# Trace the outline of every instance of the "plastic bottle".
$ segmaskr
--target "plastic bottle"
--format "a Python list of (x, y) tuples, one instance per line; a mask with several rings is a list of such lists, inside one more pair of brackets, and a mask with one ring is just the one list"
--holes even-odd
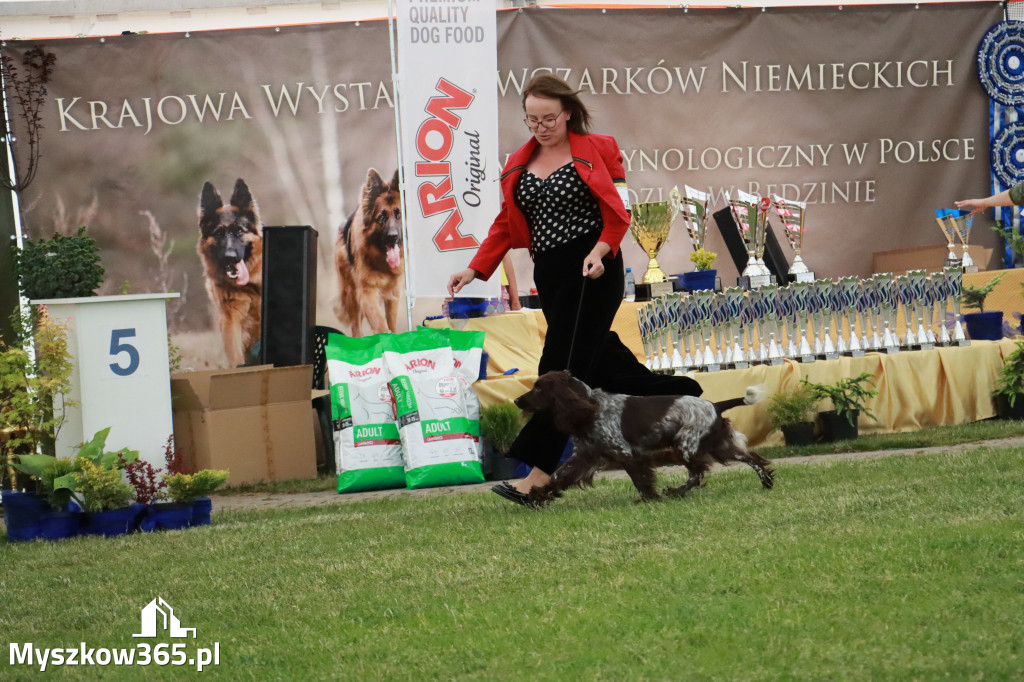
[(630, 267), (627, 267), (625, 273), (625, 289), (624, 296), (627, 301), (635, 301), (635, 279)]

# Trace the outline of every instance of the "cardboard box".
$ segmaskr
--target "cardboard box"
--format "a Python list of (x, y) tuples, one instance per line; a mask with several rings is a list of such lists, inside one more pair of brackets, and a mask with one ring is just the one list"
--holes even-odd
[(311, 407), (312, 365), (275, 368), (267, 366), (175, 374), (171, 378), (172, 403), (175, 443), (182, 452), (187, 466), (197, 469), (209, 468), (230, 470), (229, 485), (236, 485), (265, 480), (273, 481), (316, 477), (313, 411)]

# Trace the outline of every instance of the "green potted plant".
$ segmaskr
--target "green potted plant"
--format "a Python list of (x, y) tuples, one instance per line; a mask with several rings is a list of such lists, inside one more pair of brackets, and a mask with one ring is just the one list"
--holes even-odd
[(209, 521), (210, 500), (208, 496), (227, 481), (230, 473), (225, 470), (204, 469), (194, 473), (174, 473), (165, 475), (167, 494), (171, 499), (180, 504), (187, 504), (190, 509), (190, 521), (188, 525), (207, 525)]
[(100, 263), (99, 249), (94, 239), (86, 233), (86, 226), (81, 226), (74, 235), (62, 235), (56, 232), (51, 239), (25, 240), (23, 247), (16, 255), (16, 268), (22, 293), (31, 300), (82, 297), (93, 296), (103, 280), (104, 270)]
[(506, 401), (482, 408), (480, 414), (480, 431), (483, 442), (483, 471), (489, 480), (506, 480), (514, 477), (519, 461), (506, 456), (523, 426), (523, 416), (521, 410), (511, 402)]
[(718, 255), (703, 248), (699, 248), (692, 252), (689, 257), (696, 269), (694, 272), (683, 273), (683, 287), (689, 291), (705, 289), (714, 289), (717, 275), (717, 271), (712, 266)]
[(0, 341), (0, 431), (3, 435), (0, 444), (0, 491), (9, 541), (31, 540), (41, 532), (42, 517), (50, 508), (45, 499), (38, 494), (37, 485), (29, 480), (29, 474), (23, 471), (18, 475), (13, 465), (20, 456), (52, 451), (56, 436), (65, 419), (65, 409), (75, 404), (67, 397), (71, 389), (72, 364), (64, 326), (47, 317), (44, 310), (37, 317), (35, 326), (18, 315), (12, 320), (19, 340), (10, 346)]
[(1015, 349), (1006, 358), (997, 376), (996, 387), (993, 392), (996, 402), (999, 416), (1005, 419), (1024, 419), (1024, 340), (1017, 340)]
[(979, 312), (975, 313), (964, 313), (963, 318), (970, 339), (997, 340), (1003, 337), (1002, 329), (1003, 311), (984, 311), (984, 305), (987, 297), (1002, 280), (1004, 273), (1000, 273), (981, 286), (969, 285), (963, 285), (961, 295), (961, 302), (964, 308), (977, 308)]
[(782, 430), (786, 445), (792, 446), (807, 445), (814, 442), (814, 427), (815, 405), (819, 402), (809, 384), (801, 383), (795, 389), (774, 394), (769, 400), (767, 412), (774, 429)]
[(877, 422), (877, 419), (866, 405), (867, 399), (877, 396), (878, 392), (867, 386), (875, 387), (875, 383), (871, 373), (864, 372), (856, 377), (844, 378), (831, 384), (809, 382), (806, 377), (802, 380), (810, 389), (816, 400), (831, 399), (835, 410), (819, 412), (817, 416), (823, 440), (827, 442), (857, 438), (858, 434), (857, 420), (861, 413)]
[(120, 469), (103, 467), (85, 458), (79, 458), (80, 469), (75, 475), (79, 492), (83, 500), (83, 507), (88, 516), (83, 530), (86, 534), (101, 535), (108, 537), (125, 534), (134, 529), (135, 521), (138, 512), (129, 506), (134, 497), (134, 490), (131, 485), (123, 481)]

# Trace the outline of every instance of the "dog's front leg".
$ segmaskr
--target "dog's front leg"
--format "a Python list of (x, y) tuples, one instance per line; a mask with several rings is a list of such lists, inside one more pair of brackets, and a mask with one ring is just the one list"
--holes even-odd
[(363, 314), (369, 325), (372, 333), (385, 333), (389, 331), (387, 319), (385, 318), (384, 307), (385, 303), (379, 293), (376, 292), (370, 296), (368, 301), (363, 302), (362, 310)]
[(533, 488), (529, 493), (530, 503), (535, 506), (542, 506), (552, 500), (562, 496), (562, 491), (589, 479), (593, 475), (596, 465), (588, 457), (582, 456), (578, 449), (563, 463), (558, 467), (546, 485)]
[(642, 461), (632, 460), (624, 464), (624, 469), (641, 495), (640, 499), (636, 502), (644, 502), (656, 500), (661, 498), (655, 487), (656, 479), (656, 473), (652, 467)]

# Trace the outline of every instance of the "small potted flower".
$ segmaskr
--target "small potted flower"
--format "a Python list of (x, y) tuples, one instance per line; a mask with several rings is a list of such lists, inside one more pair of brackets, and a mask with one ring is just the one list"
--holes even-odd
[[(73, 474), (81, 468), (77, 460), (38, 454), (30, 455), (18, 455), (18, 461), (11, 464), (15, 469), (36, 481), (42, 497), (50, 507), (39, 516), (34, 536), (49, 540), (68, 538), (77, 535), (81, 522), (80, 508), (71, 501), (78, 485)], [(12, 541), (31, 539), (18, 532), (12, 533), (9, 526), (8, 531), (8, 539)]]
[(696, 269), (694, 272), (682, 273), (683, 285), (685, 289), (692, 291), (715, 288), (717, 272), (712, 266), (717, 257), (716, 253), (708, 251), (702, 247), (692, 252), (689, 257)]
[(1005, 273), (1000, 273), (981, 286), (964, 285), (961, 294), (961, 303), (966, 308), (977, 308), (979, 312), (975, 313), (964, 313), (963, 318), (968, 334), (972, 340), (998, 340), (1003, 338), (1002, 326), (1003, 322), (1003, 311), (985, 311), (984, 306), (986, 298), (1001, 281)]
[(782, 430), (786, 446), (798, 446), (812, 444), (815, 436), (814, 409), (818, 399), (809, 385), (801, 382), (794, 390), (776, 393), (770, 399), (766, 410), (774, 429)]
[(165, 475), (164, 479), (166, 483), (167, 494), (175, 503), (188, 504), (192, 509), (192, 519), (189, 525), (208, 525), (210, 520), (209, 515), (211, 502), (208, 496), (227, 481), (230, 472), (223, 470), (205, 469), (192, 474), (186, 473), (177, 473)]

